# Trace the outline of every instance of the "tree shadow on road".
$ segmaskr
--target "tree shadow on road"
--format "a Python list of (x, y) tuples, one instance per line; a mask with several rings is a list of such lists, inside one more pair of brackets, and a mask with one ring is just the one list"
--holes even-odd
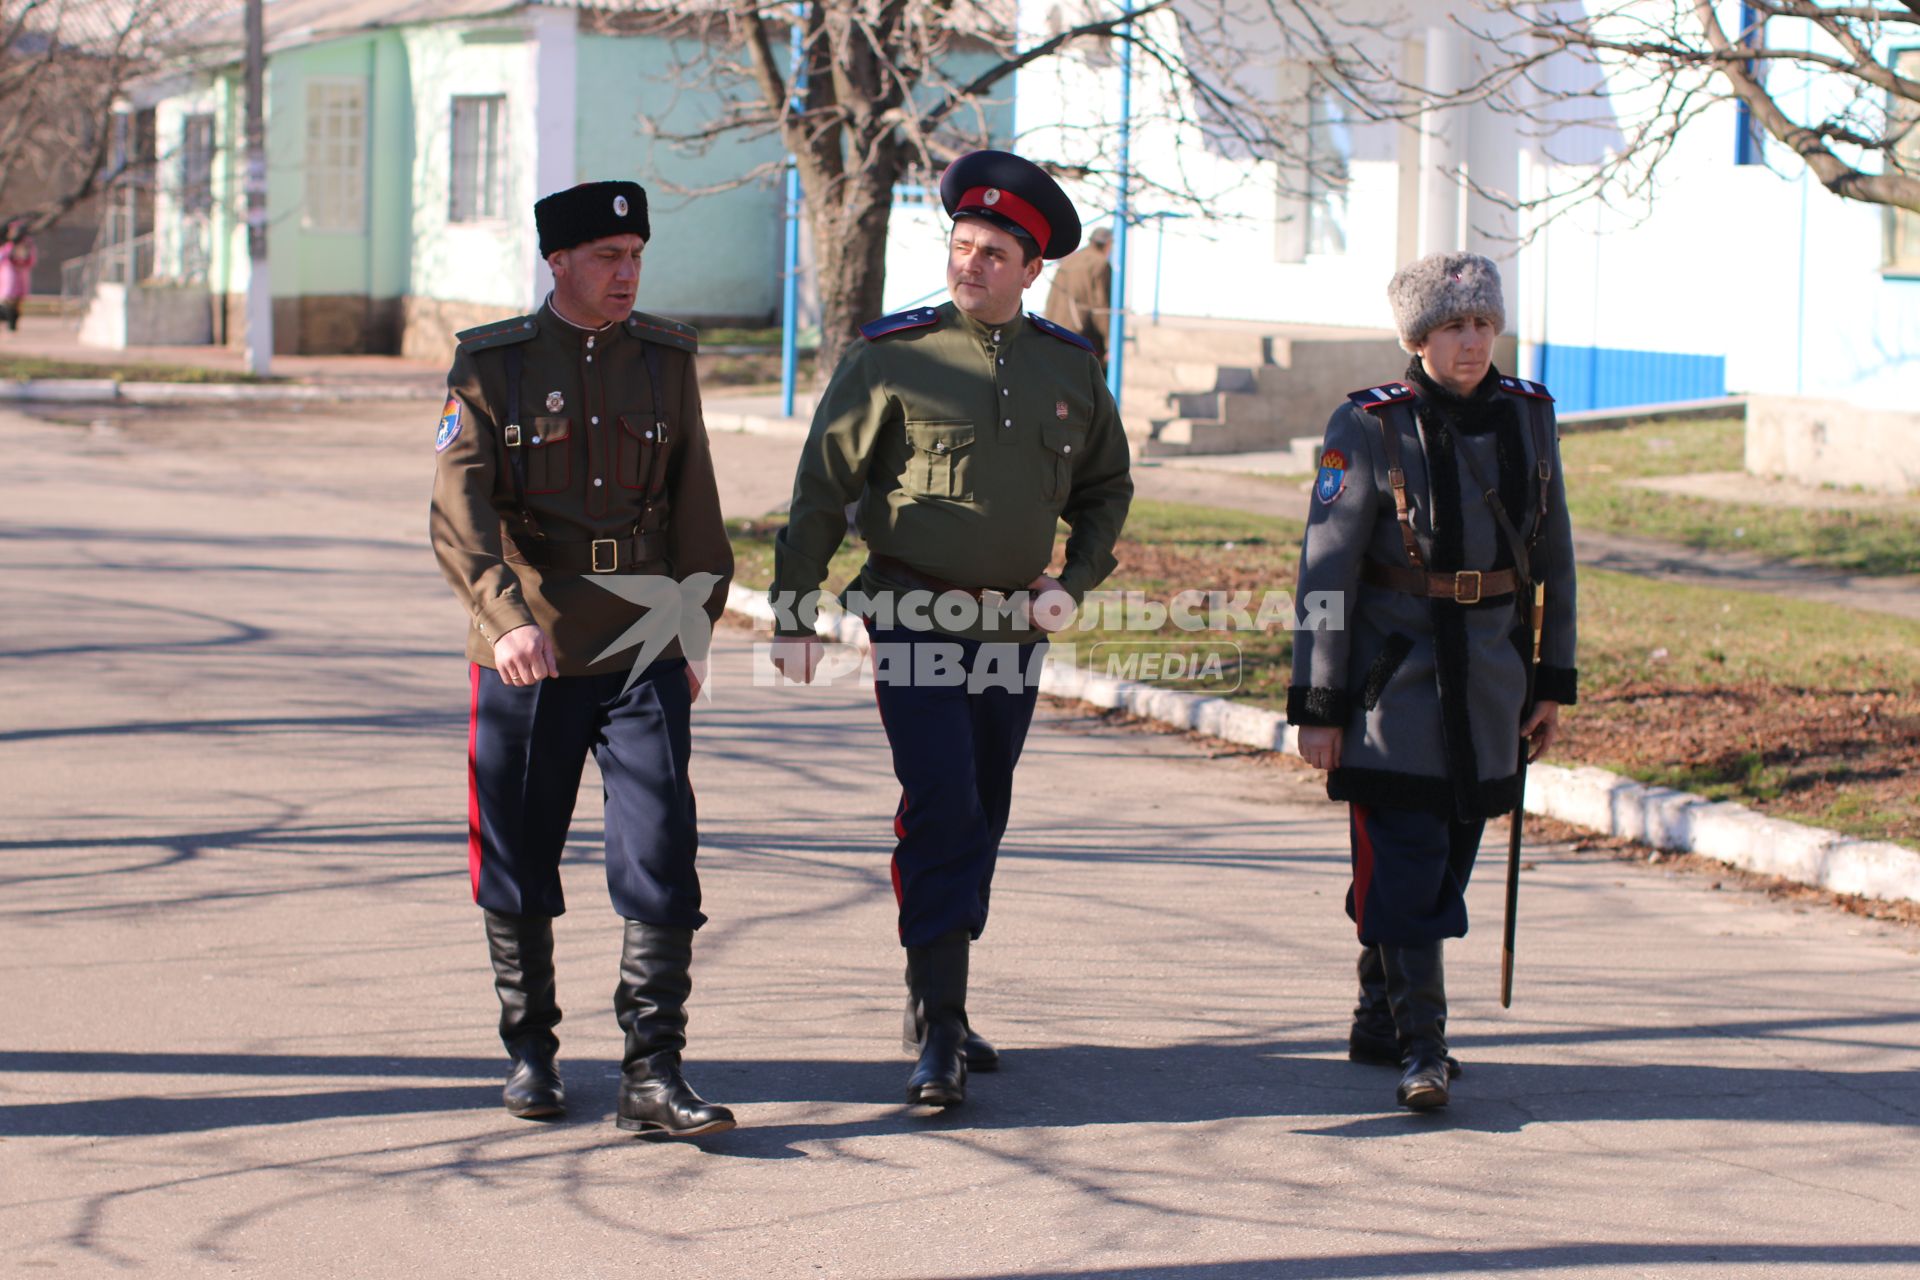
[[(709, 1144), (714, 1153), (753, 1158), (792, 1158), (806, 1144), (888, 1134), (1125, 1125), (1162, 1126), (1250, 1119), (1284, 1121), (1301, 1134), (1348, 1140), (1450, 1131), (1512, 1133), (1538, 1123), (1708, 1121), (1909, 1127), (1920, 1125), (1920, 1074), (1910, 1070), (1847, 1071), (1716, 1065), (1709, 1060), (1636, 1064), (1469, 1060), (1451, 1108), (1420, 1116), (1393, 1105), (1394, 1070), (1346, 1062), (1337, 1041), (1304, 1037), (1255, 1043), (1224, 1041), (1145, 1047), (1088, 1044), (1009, 1049), (1004, 1071), (972, 1076), (966, 1105), (935, 1115), (903, 1104), (908, 1059), (689, 1059), (689, 1075), (715, 1100), (742, 1107), (803, 1111), (808, 1118), (754, 1122)], [(174, 1090), (0, 1106), (0, 1137), (161, 1134), (351, 1118), (497, 1108), (505, 1061), (498, 1057), (133, 1053), (0, 1051), (0, 1074), (188, 1077)], [(612, 1111), (619, 1067), (609, 1060), (563, 1057), (574, 1117), (604, 1116)], [(1720, 1034), (1759, 1037), (1807, 1029), (1808, 1019), (1773, 1024), (1763, 1020), (1697, 1029), (1703, 1039)], [(1821, 1027), (1912, 1025), (1918, 1014), (1822, 1019)], [(281, 1079), (329, 1078), (341, 1086), (294, 1093), (272, 1092)], [(849, 1118), (835, 1106), (892, 1106), (899, 1109)], [(1636, 1034), (1670, 1043), (1677, 1033), (1661, 1027)], [(245, 1089), (221, 1088), (221, 1077), (248, 1077)], [(1624, 1039), (1637, 1033), (1595, 1031), (1593, 1040)]]

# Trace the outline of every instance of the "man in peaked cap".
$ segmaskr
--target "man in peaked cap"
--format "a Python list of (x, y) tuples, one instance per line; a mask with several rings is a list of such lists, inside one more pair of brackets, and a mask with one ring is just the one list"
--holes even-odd
[[(626, 1036), (617, 1124), (623, 1129), (685, 1138), (733, 1127), (731, 1112), (703, 1101), (681, 1076), (693, 933), (702, 925), (694, 796), (687, 781), (691, 712), (710, 624), (722, 609), (732, 568), (695, 378), (696, 333), (687, 325), (632, 310), (650, 230), (644, 189), (632, 182), (593, 182), (545, 197), (534, 206), (540, 247), (556, 283), (539, 311), (461, 333), (439, 429), (430, 534), (440, 566), (470, 615), (469, 860), (474, 898), (483, 911), (501, 1009), (500, 1032), (512, 1062), (503, 1101), (514, 1116), (543, 1117), (561, 1113), (552, 919), (565, 911), (558, 865), (590, 749), (605, 781), (605, 864), (613, 907), (626, 922), (615, 1011)], [(651, 637), (635, 653), (633, 628)]]
[[(1078, 245), (1081, 224), (1070, 200), (1040, 168), (1010, 153), (981, 150), (956, 160), (940, 181), (944, 205), (954, 220), (948, 250), (949, 303), (888, 316), (863, 326), (821, 399), (797, 473), (789, 523), (776, 544), (774, 663), (792, 679), (811, 680), (822, 646), (812, 637), (818, 589), (847, 528), (846, 507), (856, 500), (869, 558), (848, 596), (872, 635), (878, 706), (901, 788), (892, 867), (909, 992), (903, 1039), (918, 1060), (908, 1083), (908, 1101), (944, 1107), (963, 1101), (967, 1073), (997, 1066), (995, 1049), (971, 1030), (966, 1009), (970, 943), (984, 930), (996, 854), (1009, 819), (1013, 774), (1033, 713), (1046, 632), (1065, 626), (1078, 599), (1107, 576), (1132, 493), (1127, 442), (1098, 358), (1085, 338), (1020, 308), (1045, 259), (1065, 256)], [(1072, 526), (1058, 574), (1051, 573), (1058, 520)]]

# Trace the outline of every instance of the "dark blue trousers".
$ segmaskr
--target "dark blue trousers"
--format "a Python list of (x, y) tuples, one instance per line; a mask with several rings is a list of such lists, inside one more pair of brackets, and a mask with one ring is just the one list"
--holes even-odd
[(997, 853), (1009, 819), (1014, 773), (1037, 701), (1037, 685), (1024, 678), (1041, 646), (965, 640), (934, 633), (878, 628), (872, 632), (877, 701), (902, 793), (895, 817), (892, 874), (902, 946), (925, 946), (960, 928), (977, 938), (984, 931)]
[(1459, 822), (1422, 811), (1351, 805), (1350, 832), (1353, 875), (1345, 906), (1363, 945), (1417, 946), (1467, 934), (1468, 922), (1464, 896), (1485, 826), (1484, 821)]
[(624, 692), (627, 673), (549, 678), (530, 686), (507, 686), (493, 669), (471, 664), (472, 703), (469, 751), (469, 861), (475, 902), (485, 909), (516, 915), (559, 916), (565, 911), (559, 866), (589, 750), (603, 774), (606, 874), (613, 907), (622, 918), (664, 927), (696, 929), (705, 922), (695, 864), (697, 829), (694, 795), (689, 780), (691, 698), (683, 659), (655, 662)]

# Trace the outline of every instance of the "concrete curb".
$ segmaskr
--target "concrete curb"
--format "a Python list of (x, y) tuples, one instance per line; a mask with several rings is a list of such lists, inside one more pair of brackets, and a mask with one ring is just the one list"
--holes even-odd
[(0, 403), (39, 403), (150, 406), (182, 405), (246, 405), (300, 403), (327, 403), (439, 399), (442, 387), (357, 383), (335, 384), (284, 383), (211, 383), (119, 382), (109, 379), (33, 379), (0, 382)]
[[(1756, 873), (1777, 876), (1837, 893), (1889, 900), (1920, 901), (1920, 854), (1893, 843), (1857, 840), (1835, 832), (1761, 815), (1737, 803), (1711, 801), (1682, 791), (1646, 785), (1599, 768), (1537, 764), (1528, 769), (1525, 810), (1607, 835), (1628, 839), (1665, 851), (1699, 854)], [(1216, 698), (1161, 689), (1138, 682), (1098, 676), (1047, 659), (1042, 671), (1040, 691), (1105, 709), (1121, 709), (1150, 720), (1261, 750), (1296, 752), (1297, 734), (1280, 714)], [(775, 615), (764, 593), (732, 584), (727, 611), (769, 625)], [(842, 643), (865, 644), (864, 627), (852, 616), (822, 615), (817, 628), (822, 637)]]

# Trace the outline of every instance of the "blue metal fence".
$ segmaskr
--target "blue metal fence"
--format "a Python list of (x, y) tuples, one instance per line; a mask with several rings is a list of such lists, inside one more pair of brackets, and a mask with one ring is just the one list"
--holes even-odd
[(1716, 398), (1726, 395), (1725, 356), (1542, 344), (1537, 349), (1537, 367), (1533, 376), (1549, 388), (1561, 412)]

